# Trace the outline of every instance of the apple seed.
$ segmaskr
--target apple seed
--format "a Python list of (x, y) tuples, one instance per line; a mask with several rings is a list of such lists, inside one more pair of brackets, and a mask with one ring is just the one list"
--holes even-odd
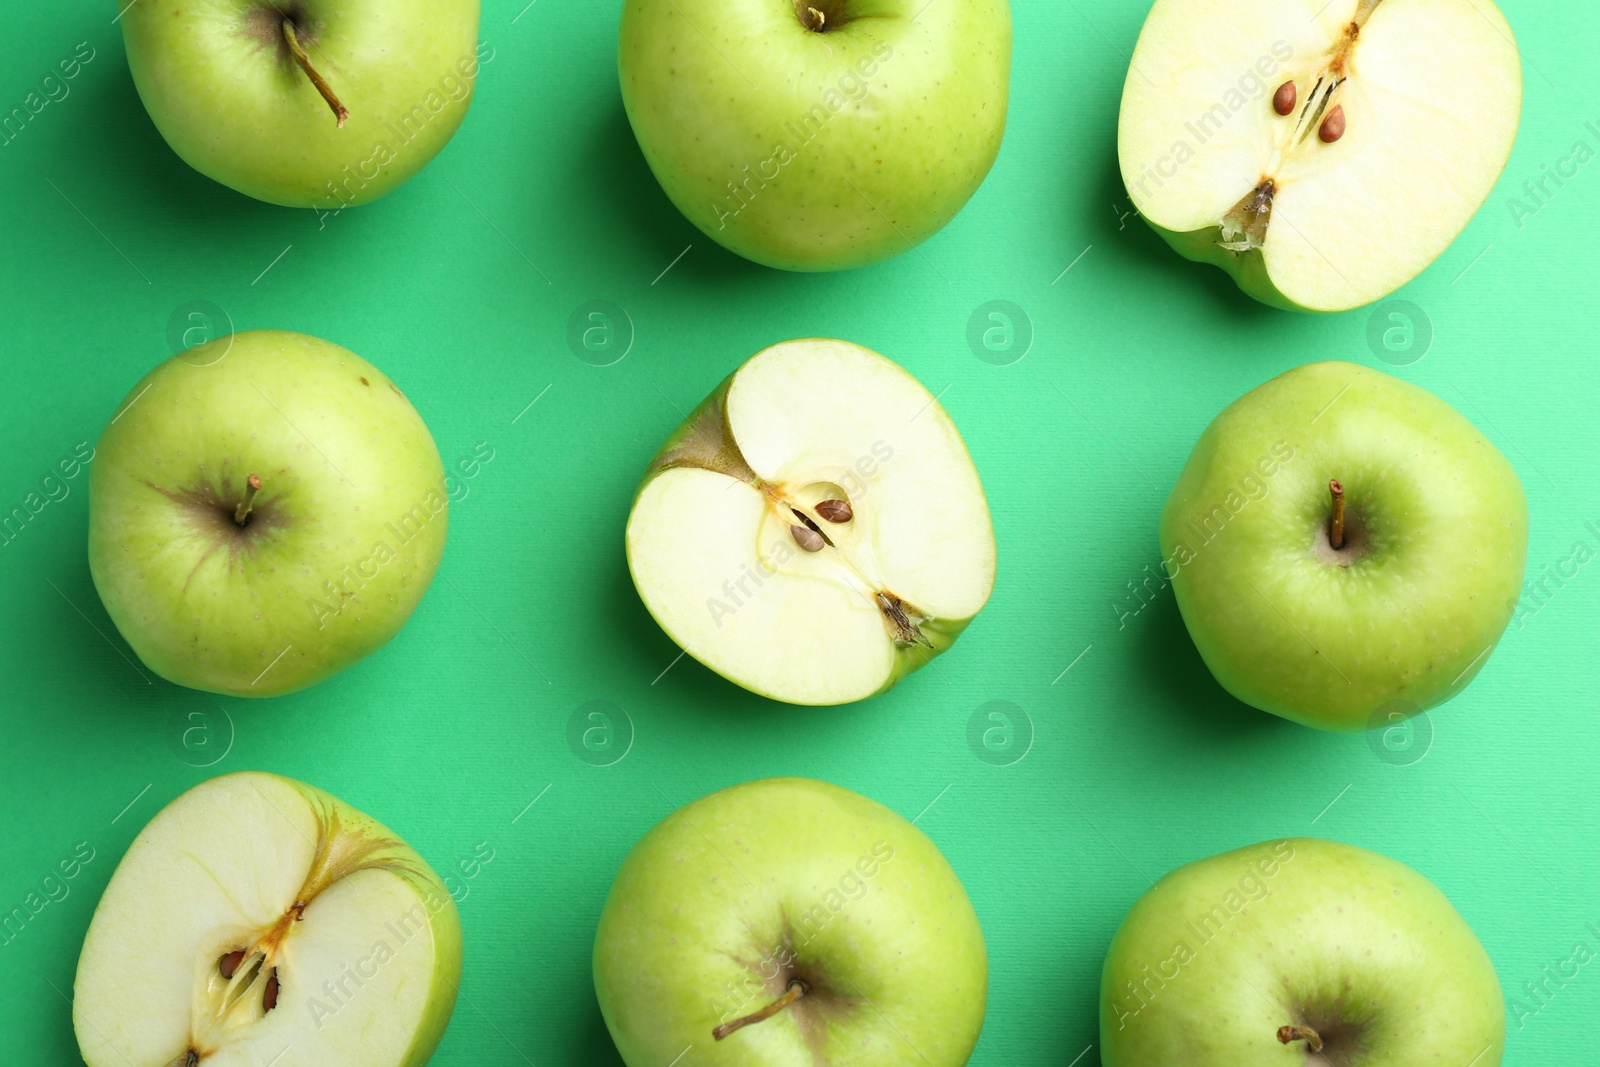
[(790, 530), (792, 536), (796, 543), (804, 550), (808, 552), (818, 552), (824, 547), (825, 541), (820, 533), (804, 525), (791, 525)]
[(1294, 108), (1297, 98), (1297, 89), (1294, 81), (1290, 80), (1283, 83), (1276, 91), (1273, 98), (1273, 107), (1276, 113), (1281, 116), (1287, 116)]
[(1337, 141), (1343, 136), (1346, 126), (1345, 116), (1341, 105), (1336, 105), (1326, 116), (1321, 124), (1318, 134), (1320, 140), (1324, 143), (1332, 143)]
[(824, 519), (832, 523), (839, 524), (850, 522), (853, 517), (853, 510), (847, 501), (837, 499), (823, 500), (815, 506), (815, 511)]
[(263, 1000), (264, 1011), (269, 1012), (275, 1008), (278, 999), (279, 989), (279, 984), (275, 968), (265, 984)]
[(232, 979), (237, 969), (244, 958), (245, 954), (244, 950), (235, 950), (221, 957), (218, 964), (219, 975), (224, 979)]

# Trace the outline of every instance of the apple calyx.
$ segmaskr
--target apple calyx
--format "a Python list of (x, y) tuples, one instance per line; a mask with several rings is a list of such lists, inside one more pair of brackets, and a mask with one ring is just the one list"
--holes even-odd
[(1334, 550), (1340, 550), (1344, 547), (1345, 535), (1345, 515), (1344, 490), (1341, 483), (1336, 479), (1330, 479), (1329, 488), (1332, 501), (1332, 510), (1329, 529), (1329, 543)]
[(715, 1027), (712, 1032), (714, 1040), (721, 1041), (733, 1033), (746, 1026), (766, 1020), (806, 995), (810, 990), (810, 985), (802, 979), (796, 978), (790, 980), (783, 995), (755, 1012)]
[(285, 16), (281, 21), (281, 28), (284, 39), (293, 57), (334, 113), (338, 128), (342, 128), (349, 116), (348, 111), (313, 65), (297, 34), (292, 20)]
[(246, 478), (246, 492), (236, 508), (234, 514), (234, 521), (237, 526), (244, 527), (248, 521), (256, 495), (262, 488), (262, 479), (257, 475), (253, 473)]
[[(1362, 0), (1351, 20), (1345, 27), (1307, 93), (1295, 123), (1285, 131), (1274, 154), (1274, 162), (1255, 187), (1219, 220), (1222, 248), (1243, 254), (1264, 245), (1273, 199), (1278, 187), (1276, 175), (1315, 129), (1320, 144), (1333, 144), (1345, 136), (1347, 119), (1339, 97), (1348, 76), (1349, 59), (1364, 24), (1382, 0)], [(1271, 107), (1278, 116), (1287, 117), (1294, 112), (1300, 95), (1296, 81), (1291, 78), (1280, 85), (1271, 98)]]
[(1287, 1045), (1295, 1041), (1306, 1041), (1311, 1052), (1318, 1053), (1323, 1050), (1323, 1040), (1313, 1028), (1300, 1026), (1286, 1025), (1279, 1028), (1277, 1032), (1277, 1039), (1282, 1044)]

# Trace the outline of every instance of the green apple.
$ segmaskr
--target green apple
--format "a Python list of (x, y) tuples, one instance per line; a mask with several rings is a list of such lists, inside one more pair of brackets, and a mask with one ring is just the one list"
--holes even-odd
[(777, 344), (755, 355), (717, 387), (666, 443), (647, 469), (626, 527), (626, 552), (633, 580), (648, 610), (679, 645), (713, 670), (759, 694), (796, 704), (841, 704), (876, 695), (947, 649), (986, 602), (994, 583), (996, 555), (992, 526), (981, 483), (956, 428), (932, 395), (902, 368), (874, 352), (843, 341), (809, 338)]
[(151, 118), (172, 149), (196, 170), (238, 191), (270, 203), (299, 207), (339, 208), (372, 201), (403, 183), (433, 158), (451, 138), (467, 112), (478, 68), (478, 0), (117, 0), (132, 78)]
[(1348, 309), (1382, 298), (1420, 273), (1454, 240), (1489, 194), (1509, 157), (1521, 109), (1520, 61), (1511, 30), (1491, 0), (1242, 0), (1224, 5), (1183, 0), (1156, 0), (1135, 48), (1123, 92), (1118, 131), (1120, 170), (1133, 205), (1151, 226), (1187, 258), (1219, 265), (1252, 297), (1281, 308), (1325, 312)]
[(1263, 710), (1321, 729), (1352, 731), (1383, 726), (1451, 699), (1478, 674), (1509, 621), (1520, 593), (1527, 551), (1528, 513), (1521, 484), (1509, 461), (1457, 411), (1427, 391), (1358, 364), (1323, 362), (1294, 369), (1253, 390), (1226, 408), (1202, 434), (1169, 497), (1159, 523), (1164, 565), (1189, 632), (1218, 682), (1238, 699)]
[(998, 153), (1006, 122), (1012, 27), (1007, 0), (966, 0), (943, 4), (917, 0), (624, 0), (618, 64), (623, 100), (643, 154), (670, 199), (688, 219), (721, 245), (760, 264), (796, 271), (838, 270), (877, 262), (910, 250), (944, 227), (978, 189)]
[(1134, 905), (1112, 940), (1104, 967), (1101, 994), (1101, 1060), (1103, 1067), (1420, 1067), (1498, 1067), (1505, 1039), (1505, 1010), (1494, 966), (1467, 924), (1434, 885), (1413, 869), (1374, 852), (1315, 838), (1266, 842), (1192, 863), (1167, 874)]
[(872, 800), (825, 782), (789, 778), (755, 781), (723, 790), (675, 810), (638, 841), (623, 863), (602, 911), (594, 949), (594, 978), (602, 1014), (626, 1065), (660, 1067), (679, 1061), (707, 1067), (956, 1067), (967, 1062), (983, 1024), (987, 992), (987, 963), (982, 931), (961, 883), (934, 844), (912, 824)]
[(101, 437), (90, 480), (89, 557), (92, 578), (115, 625), (150, 670), (180, 685), (237, 696), (271, 696), (310, 686), (374, 652), (397, 633), (425, 593), (442, 556), (448, 525), (448, 501), (442, 464), (426, 425), (396, 385), (365, 360), (332, 343), (287, 331), (256, 331), (215, 339), (159, 365), (129, 393)]
[(462, 944), (458, 914), (450, 894), (426, 862), (389, 829), (335, 797), (296, 780), (249, 771), (211, 779), (176, 798), (139, 833), (110, 880), (87, 932), (76, 975), (72, 1017), (80, 1049), (88, 1067), (182, 1067), (271, 1064), (277, 1067), (419, 1067), (427, 1062), (449, 1022), (461, 976)]

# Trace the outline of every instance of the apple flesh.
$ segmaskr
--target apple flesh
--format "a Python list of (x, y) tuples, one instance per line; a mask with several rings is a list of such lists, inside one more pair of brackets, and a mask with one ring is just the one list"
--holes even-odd
[(141, 831), (117, 868), (94, 914), (78, 965), (72, 1016), (80, 1048), (88, 1067), (236, 1067), (272, 1063), (280, 1067), (344, 1064), (353, 1067), (419, 1067), (427, 1062), (449, 1022), (461, 974), (461, 933), (454, 901), (432, 869), (391, 830), (343, 802), (309, 785), (274, 775), (248, 772), (211, 779), (176, 798)]
[(1007, 0), (930, 4), (923, 0), (625, 0), (620, 33), (619, 65), (623, 102), (644, 156), (664, 190), (681, 212), (712, 239), (754, 262), (795, 271), (837, 270), (878, 262), (918, 246), (948, 223), (981, 185), (998, 152), (1005, 127), (1011, 51), (1011, 21)]
[(117, 628), (147, 667), (176, 684), (236, 696), (271, 696), (307, 687), (366, 657), (395, 635), (422, 599), (442, 557), (448, 525), (448, 499), (441, 460), (424, 422), (396, 385), (368, 362), (327, 340), (281, 331), (256, 331), (217, 339), (164, 362), (132, 389), (103, 433), (90, 477), (89, 560), (94, 583)]
[(723, 790), (676, 810), (647, 833), (625, 858), (603, 909), (594, 948), (594, 977), (602, 1015), (628, 1067), (660, 1067), (694, 1049), (686, 1063), (780, 1067), (956, 1067), (967, 1062), (982, 1026), (987, 994), (987, 963), (982, 931), (961, 883), (934, 844), (908, 821), (865, 797), (823, 782), (793, 778), (756, 781)]
[[(1179, 608), (1198, 650), (1219, 682), (1238, 699), (1263, 710), (1321, 729), (1356, 731), (1392, 723), (1453, 698), (1479, 673), (1512, 616), (1521, 588), (1528, 542), (1527, 506), (1521, 483), (1508, 460), (1456, 410), (1426, 390), (1357, 364), (1326, 362), (1296, 368), (1253, 390), (1224, 410), (1203, 433), (1165, 504), (1160, 523), (1161, 549)], [(1333, 481), (1340, 489), (1341, 537), (1335, 546)]]
[(141, 99), (164, 139), (185, 162), (218, 182), (271, 204), (338, 209), (375, 200), (413, 176), (448, 143), (468, 111), (477, 70), (478, 0), (140, 0), (118, 3), (130, 70)]
[(809, 339), (776, 344), (752, 357), (717, 388), (668, 441), (647, 470), (628, 521), (625, 547), (633, 580), (647, 608), (673, 640), (710, 668), (754, 692), (795, 704), (840, 704), (875, 695), (947, 649), (985, 603), (995, 580), (995, 546), (989, 512), (980, 481), (953, 422), (922, 385), (885, 357), (841, 340)]
[(1193, 0), (1156, 0), (1137, 43), (1123, 91), (1118, 137), (1121, 174), (1136, 210), (1184, 256), (1227, 269), (1244, 291), (1268, 304), (1297, 310), (1340, 311), (1375, 301), (1414, 278), (1455, 239), (1488, 195), (1510, 155), (1521, 108), (1520, 62), (1511, 30), (1491, 0), (1242, 0), (1223, 9)]
[(1505, 1012), (1495, 968), (1471, 929), (1437, 888), (1417, 871), (1384, 856), (1352, 846), (1318, 839), (1288, 839), (1251, 846), (1183, 866), (1162, 878), (1132, 908), (1113, 938), (1104, 966), (1101, 995), (1101, 1055), (1103, 1067), (1228, 1067), (1303, 1064), (1307, 1067), (1413, 1067), (1422, 1063), (1498, 1067), (1504, 1046)]

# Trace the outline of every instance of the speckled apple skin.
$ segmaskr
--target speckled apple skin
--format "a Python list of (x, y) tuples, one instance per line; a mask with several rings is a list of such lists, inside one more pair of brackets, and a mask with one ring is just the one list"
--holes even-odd
[(801, 23), (790, 0), (626, 0), (621, 23), (619, 65), (624, 104), (643, 153), (666, 193), (687, 218), (722, 246), (759, 263), (795, 271), (837, 270), (869, 264), (906, 252), (944, 228), (977, 190), (997, 156), (1005, 127), (1011, 53), (1011, 20), (1007, 0), (925, 4), (923, 0), (816, 0), (814, 7), (837, 12), (835, 29), (814, 32)]
[[(99, 442), (90, 478), (89, 564), (96, 587), (116, 627), (147, 667), (179, 685), (236, 696), (271, 696), (311, 686), (363, 658), (392, 639), (422, 599), (442, 557), (448, 526), (448, 497), (439, 453), (420, 415), (392, 381), (364, 359), (330, 342), (289, 331), (256, 331), (223, 337), (189, 350), (154, 368), (120, 403)], [(195, 497), (235, 502), (252, 472), (264, 482), (242, 536), (218, 539), (217, 509), (196, 507)]]

